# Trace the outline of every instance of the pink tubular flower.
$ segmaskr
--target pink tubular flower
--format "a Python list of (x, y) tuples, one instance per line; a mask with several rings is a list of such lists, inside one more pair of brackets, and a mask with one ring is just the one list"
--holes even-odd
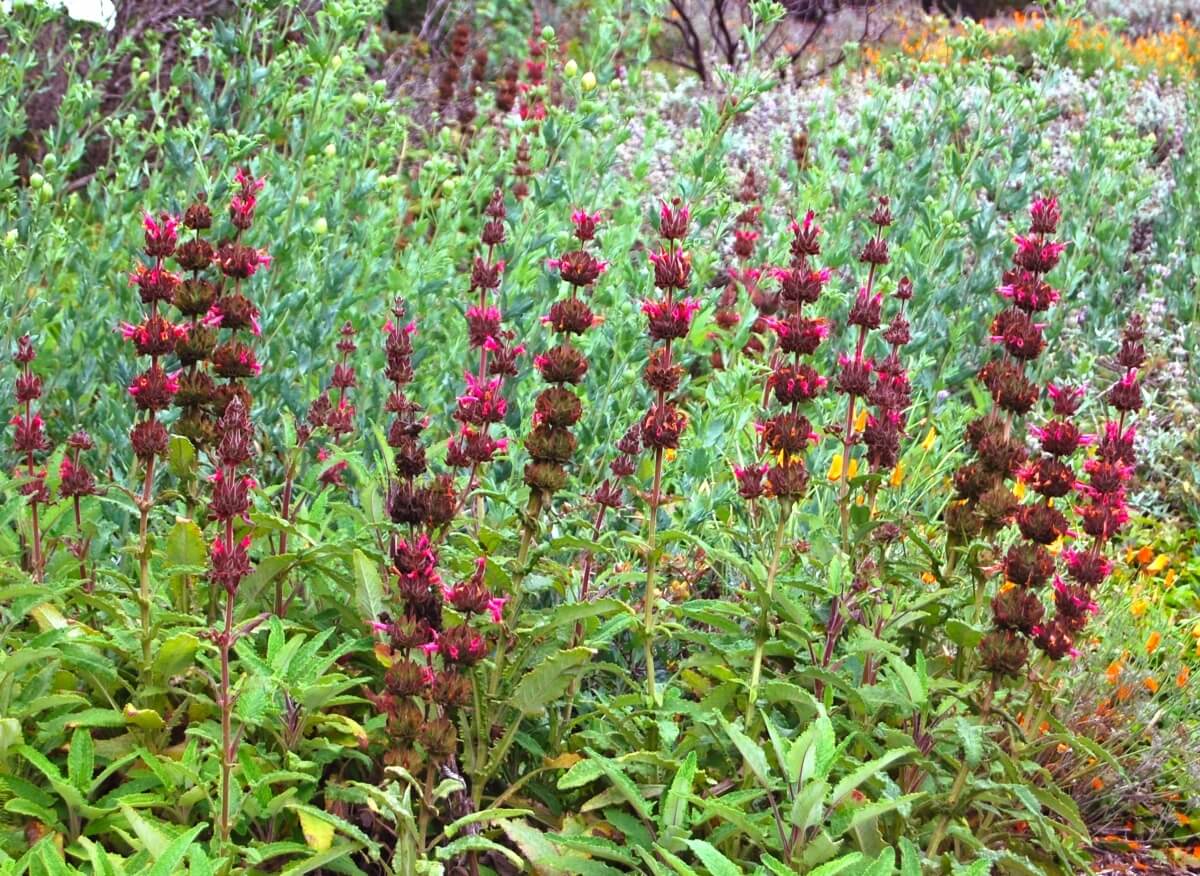
[(701, 306), (697, 300), (689, 297), (681, 300), (671, 301), (646, 299), (642, 304), (642, 311), (648, 318), (650, 335), (657, 340), (666, 340), (684, 338), (688, 333), (692, 318)]
[(679, 240), (687, 236), (690, 219), (690, 208), (678, 200), (669, 205), (664, 199), (660, 203), (660, 225), (659, 232), (661, 237), (667, 240)]
[(602, 217), (599, 211), (590, 214), (584, 210), (575, 210), (571, 216), (571, 220), (575, 227), (575, 235), (582, 243), (593, 239), (598, 225)]
[(146, 253), (152, 257), (159, 258), (171, 255), (177, 244), (179, 219), (166, 212), (161, 213), (157, 219), (148, 211), (143, 213), (143, 226), (145, 234), (145, 243)]
[(493, 622), (497, 624), (502, 623), (504, 606), (509, 601), (509, 597), (493, 597), (487, 601), (487, 609), (491, 616)]

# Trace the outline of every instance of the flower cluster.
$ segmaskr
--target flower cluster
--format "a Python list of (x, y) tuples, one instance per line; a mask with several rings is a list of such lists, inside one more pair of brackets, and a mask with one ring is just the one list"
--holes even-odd
[[(298, 432), (301, 444), (306, 443), (316, 429), (325, 429), (335, 447), (355, 431), (356, 410), (349, 398), (348, 392), (357, 386), (357, 374), (350, 358), (357, 349), (354, 326), (347, 320), (341, 328), (336, 346), (338, 358), (334, 366), (329, 389), (321, 394), (310, 407), (305, 423)], [(343, 487), (343, 476), (348, 466), (347, 461), (341, 460), (325, 466), (319, 476), (319, 481), (326, 486)], [(317, 462), (324, 464), (329, 460), (331, 454), (327, 447), (321, 447), (317, 452)], [(330, 399), (330, 390), (335, 398)]]
[(146, 464), (166, 451), (169, 435), (157, 415), (172, 405), (180, 388), (180, 371), (167, 371), (161, 360), (175, 352), (177, 342), (186, 337), (187, 328), (173, 324), (161, 313), (160, 306), (173, 301), (182, 283), (181, 278), (165, 268), (165, 260), (174, 254), (178, 240), (179, 219), (165, 212), (156, 217), (148, 212), (142, 217), (145, 239), (144, 251), (151, 263), (140, 263), (131, 275), (130, 284), (136, 286), (145, 311), (143, 321), (137, 325), (125, 323), (118, 328), (134, 346), (137, 354), (150, 359), (150, 366), (135, 377), (127, 389), (141, 415), (133, 427), (130, 438), (135, 456)]
[[(906, 372), (899, 358), (899, 348), (907, 342), (909, 329), (903, 313), (904, 301), (911, 297), (911, 283), (906, 280), (896, 287), (901, 309), (884, 335), (890, 346), (890, 354), (878, 362), (865, 352), (869, 334), (882, 326), (883, 294), (876, 289), (879, 271), (891, 261), (884, 233), (893, 221), (888, 197), (880, 196), (870, 217), (876, 231), (859, 255), (859, 262), (869, 266), (866, 284), (858, 289), (847, 318), (847, 325), (858, 329), (853, 355), (841, 354), (838, 359), (839, 370), (834, 384), (837, 391), (847, 396), (847, 411), (842, 434), (841, 475), (844, 499), (851, 469), (856, 467), (851, 457), (851, 448), (859, 442), (867, 446), (867, 462), (877, 471), (894, 467), (898, 459), (905, 410), (909, 401), (909, 386)], [(857, 408), (860, 399), (876, 409), (870, 414)]]
[(75, 538), (66, 540), (67, 548), (80, 563), (80, 579), (85, 582), (85, 589), (90, 590), (92, 586), (86, 563), (91, 537), (84, 534), (81, 498), (98, 493), (94, 476), (81, 458), (81, 454), (94, 448), (94, 442), (86, 431), (78, 430), (67, 439), (67, 452), (60, 463), (59, 476), (59, 490), (61, 497), (72, 500), (74, 516)]
[(50, 449), (43, 418), (35, 406), (42, 396), (42, 380), (32, 371), (32, 363), (36, 357), (36, 351), (29, 336), (25, 335), (19, 339), (13, 360), (20, 370), (14, 388), (16, 412), (9, 422), (13, 428), (12, 449), (22, 461), (13, 475), (21, 484), (20, 491), (26, 498), (30, 508), (32, 529), (28, 568), (33, 578), (40, 581), (44, 572), (44, 558), (40, 526), (39, 506), (49, 502), (50, 495), (46, 485), (46, 470), (39, 466), (39, 458)]
[[(485, 563), (482, 558), (471, 577), (452, 586), (445, 585), (439, 571), (438, 543), (458, 508), (452, 478), (443, 474), (424, 481), (428, 468), (421, 434), (428, 424), (419, 406), (407, 396), (406, 389), (414, 377), (412, 361), (415, 321), (405, 322), (405, 302), (398, 299), (385, 328), (386, 377), (392, 386), (385, 406), (393, 418), (386, 437), (394, 458), (394, 471), (389, 493), (389, 510), (392, 521), (405, 529), (391, 540), (392, 578), (397, 615), (377, 618), (373, 626), (387, 639), (383, 655), (388, 666), (384, 690), (366, 694), (386, 718), (395, 748), (387, 755), (389, 762), (412, 766), (424, 756), (431, 763), (441, 763), (457, 754), (456, 711), (473, 701), (469, 669), (487, 653), (487, 640), (470, 621), (477, 616), (499, 623), (505, 599), (496, 598), (484, 583)], [(460, 617), (457, 623), (447, 624), (444, 611), (448, 606)]]
[(450, 442), (446, 462), (453, 467), (470, 470), (465, 495), (473, 493), (480, 466), (490, 462), (507, 447), (506, 439), (492, 437), (491, 427), (504, 420), (508, 405), (502, 394), (504, 379), (516, 375), (516, 360), (524, 351), (523, 346), (512, 344), (513, 333), (501, 327), (501, 312), (492, 299), (501, 284), (505, 263), (495, 258), (495, 248), (504, 242), (506, 211), (501, 190), (496, 189), (487, 205), (481, 239), (487, 255), (475, 257), (470, 280), (470, 292), (478, 296), (466, 312), (469, 343), (479, 354), (477, 371), (465, 373), (466, 389), (458, 398), (455, 417), (460, 423), (459, 434)]
[(548, 265), (570, 289), (570, 295), (552, 304), (541, 322), (562, 339), (558, 344), (535, 359), (535, 364), (548, 386), (536, 397), (532, 428), (524, 443), (531, 459), (524, 472), (525, 483), (545, 498), (563, 488), (567, 478), (565, 467), (578, 443), (570, 430), (578, 421), (582, 413), (581, 401), (571, 387), (583, 378), (587, 365), (585, 357), (571, 342), (571, 335), (581, 336), (595, 324), (597, 318), (579, 292), (589, 288), (607, 268), (607, 263), (597, 259), (586, 248), (594, 238), (600, 215), (578, 210), (571, 215), (577, 246), (548, 261)]
[(539, 122), (546, 118), (546, 107), (545, 103), (546, 91), (545, 79), (546, 67), (546, 43), (539, 37), (540, 26), (535, 15), (534, 25), (535, 34), (529, 37), (527, 43), (529, 52), (524, 64), (526, 79), (519, 83), (520, 100), (518, 111), (521, 119)]
[(760, 463), (734, 469), (739, 495), (750, 502), (767, 495), (789, 506), (806, 492), (809, 477), (804, 455), (817, 436), (808, 418), (801, 413), (801, 406), (809, 403), (825, 389), (826, 381), (804, 358), (813, 356), (829, 332), (825, 319), (805, 314), (804, 306), (817, 303), (830, 276), (828, 270), (816, 268), (813, 261), (821, 252), (819, 240), (821, 231), (811, 210), (801, 222), (791, 222), (791, 257), (788, 267), (774, 270), (773, 276), (777, 282), (775, 316), (764, 318), (765, 325), (776, 337), (777, 348), (773, 356), (763, 395), (764, 412), (756, 424), (762, 459)]
[[(721, 330), (729, 332), (740, 323), (742, 317), (738, 306), (741, 288), (757, 306), (761, 303), (764, 292), (758, 288), (762, 270), (751, 266), (762, 223), (761, 219), (762, 207), (759, 203), (759, 181), (752, 167), (744, 176), (736, 199), (742, 206), (735, 220), (732, 248), (735, 264), (727, 268), (724, 285), (718, 298), (714, 319)], [(714, 368), (721, 368), (725, 365), (720, 350), (714, 350), (711, 357)], [(755, 327), (759, 332), (766, 331), (765, 321), (756, 320)], [(753, 349), (761, 350), (761, 342), (755, 338), (750, 342)]]
[[(235, 186), (229, 202), (229, 220), (233, 234), (215, 245), (201, 235), (213, 227), (214, 217), (203, 192), (186, 210), (181, 223), (164, 216), (162, 222), (172, 221), (171, 238), (174, 245), (160, 256), (153, 269), (140, 268), (133, 276), (152, 312), (140, 326), (125, 325), (121, 328), (142, 355), (174, 354), (179, 362), (172, 402), (182, 413), (173, 429), (203, 447), (216, 441), (215, 422), (236, 394), (248, 409), (252, 398), (240, 381), (258, 374), (261, 369), (252, 348), (232, 334), (243, 329), (259, 335), (259, 309), (244, 295), (242, 283), (271, 261), (265, 252), (243, 244), (242, 235), (253, 225), (258, 196), (265, 183), (243, 168), (235, 172)], [(170, 301), (184, 318), (179, 324), (171, 324), (157, 310), (158, 300)], [(172, 255), (180, 273), (166, 272), (160, 259)], [(169, 293), (161, 300), (153, 290), (148, 297), (147, 288), (157, 282)], [(179, 224), (192, 233), (177, 240)], [(222, 343), (220, 329), (232, 333)], [(226, 379), (219, 386), (213, 376)]]
[(654, 395), (654, 400), (641, 421), (638, 436), (642, 447), (653, 450), (657, 454), (678, 448), (680, 437), (688, 422), (687, 416), (672, 398), (682, 379), (684, 369), (673, 361), (673, 343), (688, 335), (693, 317), (700, 305), (696, 298), (681, 297), (691, 284), (691, 256), (683, 249), (682, 241), (687, 235), (690, 222), (690, 210), (677, 200), (673, 204), (661, 203), (659, 233), (661, 240), (658, 248), (649, 252), (649, 259), (653, 267), (654, 283), (660, 297), (645, 298), (641, 308), (647, 319), (648, 332), (653, 345), (642, 378)]
[[(955, 473), (954, 482), (959, 500), (948, 508), (947, 523), (960, 538), (982, 533), (991, 536), (1014, 522), (1020, 538), (1004, 552), (999, 565), (1005, 582), (991, 604), (994, 628), (981, 643), (982, 666), (998, 676), (1019, 674), (1028, 659), (1029, 641), (1054, 661), (1075, 653), (1074, 641), (1097, 608), (1090, 594), (1110, 570), (1103, 551), (1106, 539), (1124, 519), (1124, 485), (1132, 471), (1132, 433), (1127, 448), (1119, 438), (1126, 413), (1140, 407), (1140, 398), (1122, 400), (1120, 420), (1107, 424), (1115, 440), (1102, 442), (1096, 457), (1085, 464), (1093, 483), (1080, 484), (1072, 457), (1096, 440), (1074, 422), (1084, 396), (1083, 388), (1051, 383), (1045, 388), (1053, 409), (1051, 419), (1027, 425), (1032, 445), (1019, 438), (1018, 422), (1032, 413), (1043, 393), (1025, 371), (1045, 350), (1044, 323), (1038, 321), (1060, 296), (1044, 279), (1058, 262), (1065, 247), (1052, 239), (1062, 215), (1056, 198), (1036, 198), (1030, 208), (1031, 223), (1027, 234), (1016, 236), (1017, 252), (998, 292), (1010, 303), (992, 322), (991, 337), (1002, 352), (983, 366), (979, 375), (993, 400), (994, 410), (969, 424), (965, 436), (974, 456)], [(1136, 370), (1144, 359), (1139, 324), (1135, 319), (1119, 358), (1129, 364), (1126, 376), (1136, 384)], [(1076, 508), (1079, 523), (1095, 541), (1085, 550), (1061, 547), (1078, 536), (1065, 512), (1076, 493), (1090, 500)], [(1051, 584), (1054, 613), (1049, 615), (1041, 593)], [(1059, 556), (1065, 565), (1067, 580), (1059, 575)], [(1016, 479), (1015, 492), (1006, 482)]]
[(235, 521), (248, 519), (252, 490), (256, 485), (255, 479), (244, 470), (256, 454), (253, 425), (241, 396), (234, 395), (217, 423), (219, 439), (213, 451), (214, 471), (211, 477), (212, 491), (209, 509), (210, 516), (218, 523), (219, 531), (210, 551), (210, 579), (214, 585), (224, 591), (230, 600), (234, 597), (242, 580), (252, 570), (248, 552), (251, 541), (249, 534), (238, 540), (235, 531)]
[(902, 277), (893, 295), (901, 303), (881, 336), (889, 346), (889, 353), (874, 367), (874, 381), (867, 397), (872, 409), (866, 418), (861, 438), (866, 448), (866, 460), (872, 471), (885, 471), (896, 467), (899, 459), (900, 445), (907, 419), (907, 409), (911, 400), (911, 388), (907, 372), (900, 358), (901, 348), (911, 340), (911, 329), (905, 313), (907, 303), (913, 295), (913, 286), (909, 277)]

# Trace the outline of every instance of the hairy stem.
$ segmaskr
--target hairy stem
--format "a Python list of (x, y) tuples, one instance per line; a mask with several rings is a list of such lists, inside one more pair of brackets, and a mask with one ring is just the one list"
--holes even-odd
[(647, 544), (648, 550), (646, 584), (644, 598), (644, 648), (646, 675), (646, 688), (649, 705), (653, 707), (656, 701), (656, 687), (654, 651), (655, 605), (657, 600), (656, 577), (658, 560), (657, 547), (657, 524), (658, 512), (661, 502), (661, 490), (664, 450), (660, 447), (655, 448), (655, 470), (648, 511)]

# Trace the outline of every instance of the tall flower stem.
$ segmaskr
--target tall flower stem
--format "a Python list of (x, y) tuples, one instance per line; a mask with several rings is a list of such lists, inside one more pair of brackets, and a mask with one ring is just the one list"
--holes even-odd
[[(221, 798), (220, 833), (223, 844), (229, 842), (231, 832), (230, 815), (231, 788), (234, 748), (232, 725), (232, 709), (230, 669), (230, 652), (233, 640), (233, 595), (227, 593), (224, 614), (224, 626), (219, 648), (221, 666), (220, 699), (222, 740), (221, 747)], [(226, 522), (224, 537), (227, 549), (233, 550), (232, 520)]]
[(141, 636), (144, 667), (149, 667), (151, 660), (151, 650), (153, 642), (153, 635), (151, 627), (151, 609), (152, 599), (149, 564), (150, 559), (149, 542), (149, 517), (154, 504), (153, 487), (156, 460), (152, 456), (147, 462), (142, 491), (138, 505), (140, 514), (139, 533), (139, 594), (138, 598), (141, 620)]
[[(580, 688), (580, 679), (575, 675), (569, 685), (564, 710), (556, 732), (553, 749), (557, 749), (563, 731), (571, 719), (575, 700)], [(585, 557), (581, 579), (580, 590), (577, 604), (587, 604), (592, 576), (594, 568), (594, 555), (590, 550)], [(599, 537), (607, 509), (606, 505), (599, 505), (592, 529), (592, 539), (594, 543)], [(578, 620), (575, 625), (570, 644), (572, 649), (580, 645), (583, 635), (583, 620)]]
[(655, 466), (653, 484), (648, 509), (647, 542), (647, 569), (644, 599), (644, 647), (646, 678), (646, 689), (649, 706), (653, 707), (656, 703), (656, 674), (654, 656), (655, 607), (657, 599), (656, 577), (658, 561), (657, 538), (657, 523), (658, 513), (661, 502), (661, 491), (664, 450), (658, 446), (655, 450)]
[[(512, 584), (513, 598), (509, 615), (516, 623), (523, 600), (523, 583), (527, 569), (528, 555), (537, 526), (536, 521), (542, 507), (542, 495), (536, 490), (531, 492), (525, 513), (526, 517), (516, 561)], [(507, 640), (507, 630), (503, 630), (498, 639), (493, 671), (489, 685), (489, 698), (494, 699), (498, 693), (505, 663)]]
[(754, 716), (760, 680), (765, 647), (769, 632), (774, 588), (781, 557), (785, 533), (792, 507), (791, 501), (786, 501), (780, 505), (780, 516), (775, 531), (772, 547), (772, 552), (765, 584), (758, 631), (756, 638), (744, 725), (748, 729)]

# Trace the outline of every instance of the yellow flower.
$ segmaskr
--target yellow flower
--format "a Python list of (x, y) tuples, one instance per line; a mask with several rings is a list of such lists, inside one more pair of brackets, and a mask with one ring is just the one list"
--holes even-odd
[(935, 443), (937, 438), (937, 434), (935, 429), (931, 427), (921, 445), (922, 449), (927, 452), (933, 449)]
[(1019, 481), (1014, 485), (1013, 492), (1014, 496), (1019, 500), (1023, 500), (1026, 495), (1026, 488), (1024, 482)]
[(892, 472), (889, 482), (891, 486), (898, 487), (903, 483), (905, 471), (903, 463), (897, 463)]
[(863, 431), (865, 427), (867, 419), (867, 411), (865, 408), (860, 411), (854, 421), (853, 426), (854, 431), (859, 432)]
[[(831, 460), (830, 467), (827, 475), (828, 481), (836, 481), (842, 478), (843, 470), (843, 458), (841, 453), (837, 453)], [(858, 462), (856, 458), (851, 458), (847, 474), (847, 478), (854, 478), (858, 469)]]
[(1145, 614), (1149, 604), (1145, 599), (1137, 599), (1131, 604), (1130, 611), (1131, 615), (1136, 618)]
[(1146, 571), (1150, 573), (1157, 573), (1166, 568), (1169, 563), (1169, 557), (1165, 554), (1158, 554), (1151, 563), (1146, 566)]
[(1174, 568), (1168, 570), (1163, 583), (1164, 589), (1171, 589), (1174, 585), (1177, 578), (1177, 572)]

